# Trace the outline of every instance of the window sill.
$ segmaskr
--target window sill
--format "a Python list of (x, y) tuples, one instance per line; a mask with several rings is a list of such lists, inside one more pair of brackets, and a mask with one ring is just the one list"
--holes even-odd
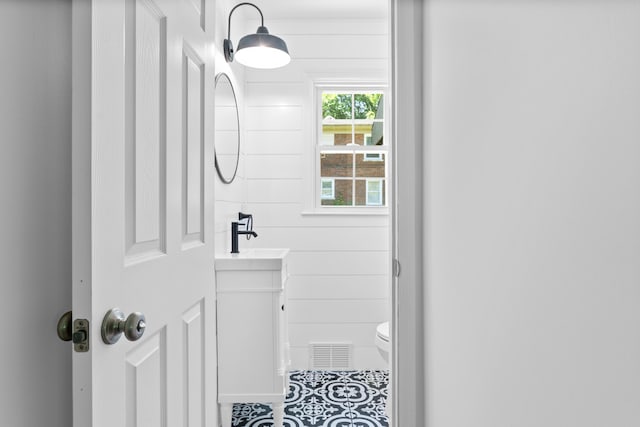
[(313, 210), (306, 210), (300, 213), (303, 216), (389, 216), (389, 207), (384, 207), (354, 208), (340, 207), (335, 208), (320, 208)]

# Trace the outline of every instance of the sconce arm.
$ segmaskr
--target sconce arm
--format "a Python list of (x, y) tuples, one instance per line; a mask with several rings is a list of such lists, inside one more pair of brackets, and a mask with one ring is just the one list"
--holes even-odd
[(261, 17), (261, 25), (263, 28), (264, 24), (264, 19), (263, 14), (259, 8), (254, 4), (249, 2), (243, 2), (238, 4), (232, 8), (229, 14), (228, 23), (228, 35), (227, 39), (231, 41), (230, 33), (231, 21), (231, 17), (234, 11), (239, 7), (245, 5), (253, 6), (259, 13)]

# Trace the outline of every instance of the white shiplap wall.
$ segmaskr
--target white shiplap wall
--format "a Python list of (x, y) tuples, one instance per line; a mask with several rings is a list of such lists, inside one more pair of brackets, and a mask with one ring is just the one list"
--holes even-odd
[(245, 114), (244, 176), (247, 187), (246, 209), (255, 216), (255, 228), (260, 238), (248, 242), (244, 240), (239, 245), (246, 247), (286, 247), (291, 248), (288, 315), (293, 368), (309, 368), (309, 342), (351, 342), (353, 346), (353, 360), (355, 369), (380, 368), (386, 367), (374, 344), (375, 328), (380, 322), (388, 320), (389, 306), (389, 268), (390, 246), (389, 215), (321, 215), (306, 213), (308, 193), (313, 190), (312, 171), (314, 135), (312, 103), (312, 86), (315, 79), (357, 80), (387, 82), (388, 64), (388, 38), (387, 23), (383, 20), (333, 20), (271, 21), (267, 23), (270, 32), (285, 38), (293, 60), (287, 67), (276, 70), (245, 70), (244, 104)]
[[(246, 197), (245, 162), (244, 152), (246, 145), (241, 141), (241, 155), (236, 177), (231, 184), (223, 184), (216, 174), (214, 179), (215, 203), (214, 209), (215, 221), (215, 243), (216, 253), (225, 253), (230, 251), (230, 223), (237, 219), (238, 212), (243, 210)], [(223, 72), (227, 74), (232, 82), (238, 101), (241, 131), (243, 130), (245, 121), (244, 112), (244, 67), (236, 63), (226, 63), (222, 49), (223, 41), (227, 35), (227, 20), (229, 11), (233, 6), (229, 0), (216, 1), (216, 36), (215, 43), (216, 53), (215, 70), (216, 74)], [(233, 23), (234, 33), (243, 31), (242, 21), (239, 19)]]

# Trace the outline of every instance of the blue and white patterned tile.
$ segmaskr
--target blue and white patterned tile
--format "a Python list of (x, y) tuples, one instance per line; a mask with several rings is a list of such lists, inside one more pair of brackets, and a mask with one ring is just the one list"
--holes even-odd
[(329, 382), (345, 382), (350, 371), (333, 371), (311, 370), (302, 370), (300, 371), (292, 371), (290, 374), (290, 381), (296, 381), (310, 389), (317, 389), (322, 387)]
[[(285, 402), (284, 427), (388, 427), (389, 423), (385, 411), (389, 375), (387, 371), (291, 371), (290, 376), (290, 390)], [(234, 404), (232, 426), (237, 427), (273, 427), (273, 422), (271, 407), (267, 405), (255, 404)]]
[(285, 401), (287, 403), (291, 403), (296, 402), (302, 400), (306, 397), (313, 394), (313, 389), (309, 388), (303, 381), (291, 375), (289, 383), (289, 391)]
[[(250, 420), (245, 424), (243, 424), (243, 427), (274, 427), (273, 419), (271, 414), (254, 418)], [(283, 427), (308, 427), (303, 421), (293, 418), (285, 416), (283, 423)]]
[(377, 396), (373, 396), (366, 401), (355, 405), (350, 409), (353, 417), (353, 425), (358, 427), (363, 426), (389, 427), (389, 421), (386, 412), (386, 398), (380, 394)]
[(388, 427), (388, 422), (381, 422), (373, 419), (367, 418), (363, 418), (359, 417), (352, 420), (352, 423), (350, 427)]
[(360, 382), (366, 384), (369, 388), (373, 388), (379, 390), (386, 390), (388, 386), (389, 382), (389, 371), (383, 370), (364, 370), (360, 371), (355, 371), (349, 378), (353, 381)]
[(285, 412), (287, 416), (302, 421), (304, 425), (309, 427), (324, 426), (333, 423), (335, 424), (345, 420), (350, 420), (350, 407), (347, 405), (339, 404), (326, 400), (320, 395), (312, 395), (300, 401), (292, 403), (286, 403), (285, 408)]
[(272, 417), (272, 408), (268, 405), (253, 403), (243, 403), (239, 404), (234, 404), (232, 412), (232, 427), (243, 427), (248, 425), (248, 422), (265, 416)]
[(342, 404), (346, 402), (354, 403), (358, 403), (366, 401), (370, 390), (368, 390), (366, 385), (362, 383), (351, 381), (347, 382), (332, 382), (328, 383), (321, 389), (317, 392), (322, 395), (328, 400), (337, 404)]
[(352, 427), (388, 427), (389, 421), (386, 412), (386, 403), (389, 378), (388, 371), (373, 370), (353, 371), (349, 376), (346, 385), (351, 391), (350, 395), (352, 423)]

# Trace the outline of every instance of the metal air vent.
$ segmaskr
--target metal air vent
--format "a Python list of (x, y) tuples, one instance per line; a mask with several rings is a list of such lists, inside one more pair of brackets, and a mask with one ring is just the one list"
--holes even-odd
[(347, 370), (352, 369), (352, 343), (310, 343), (310, 365), (311, 369), (342, 370)]

